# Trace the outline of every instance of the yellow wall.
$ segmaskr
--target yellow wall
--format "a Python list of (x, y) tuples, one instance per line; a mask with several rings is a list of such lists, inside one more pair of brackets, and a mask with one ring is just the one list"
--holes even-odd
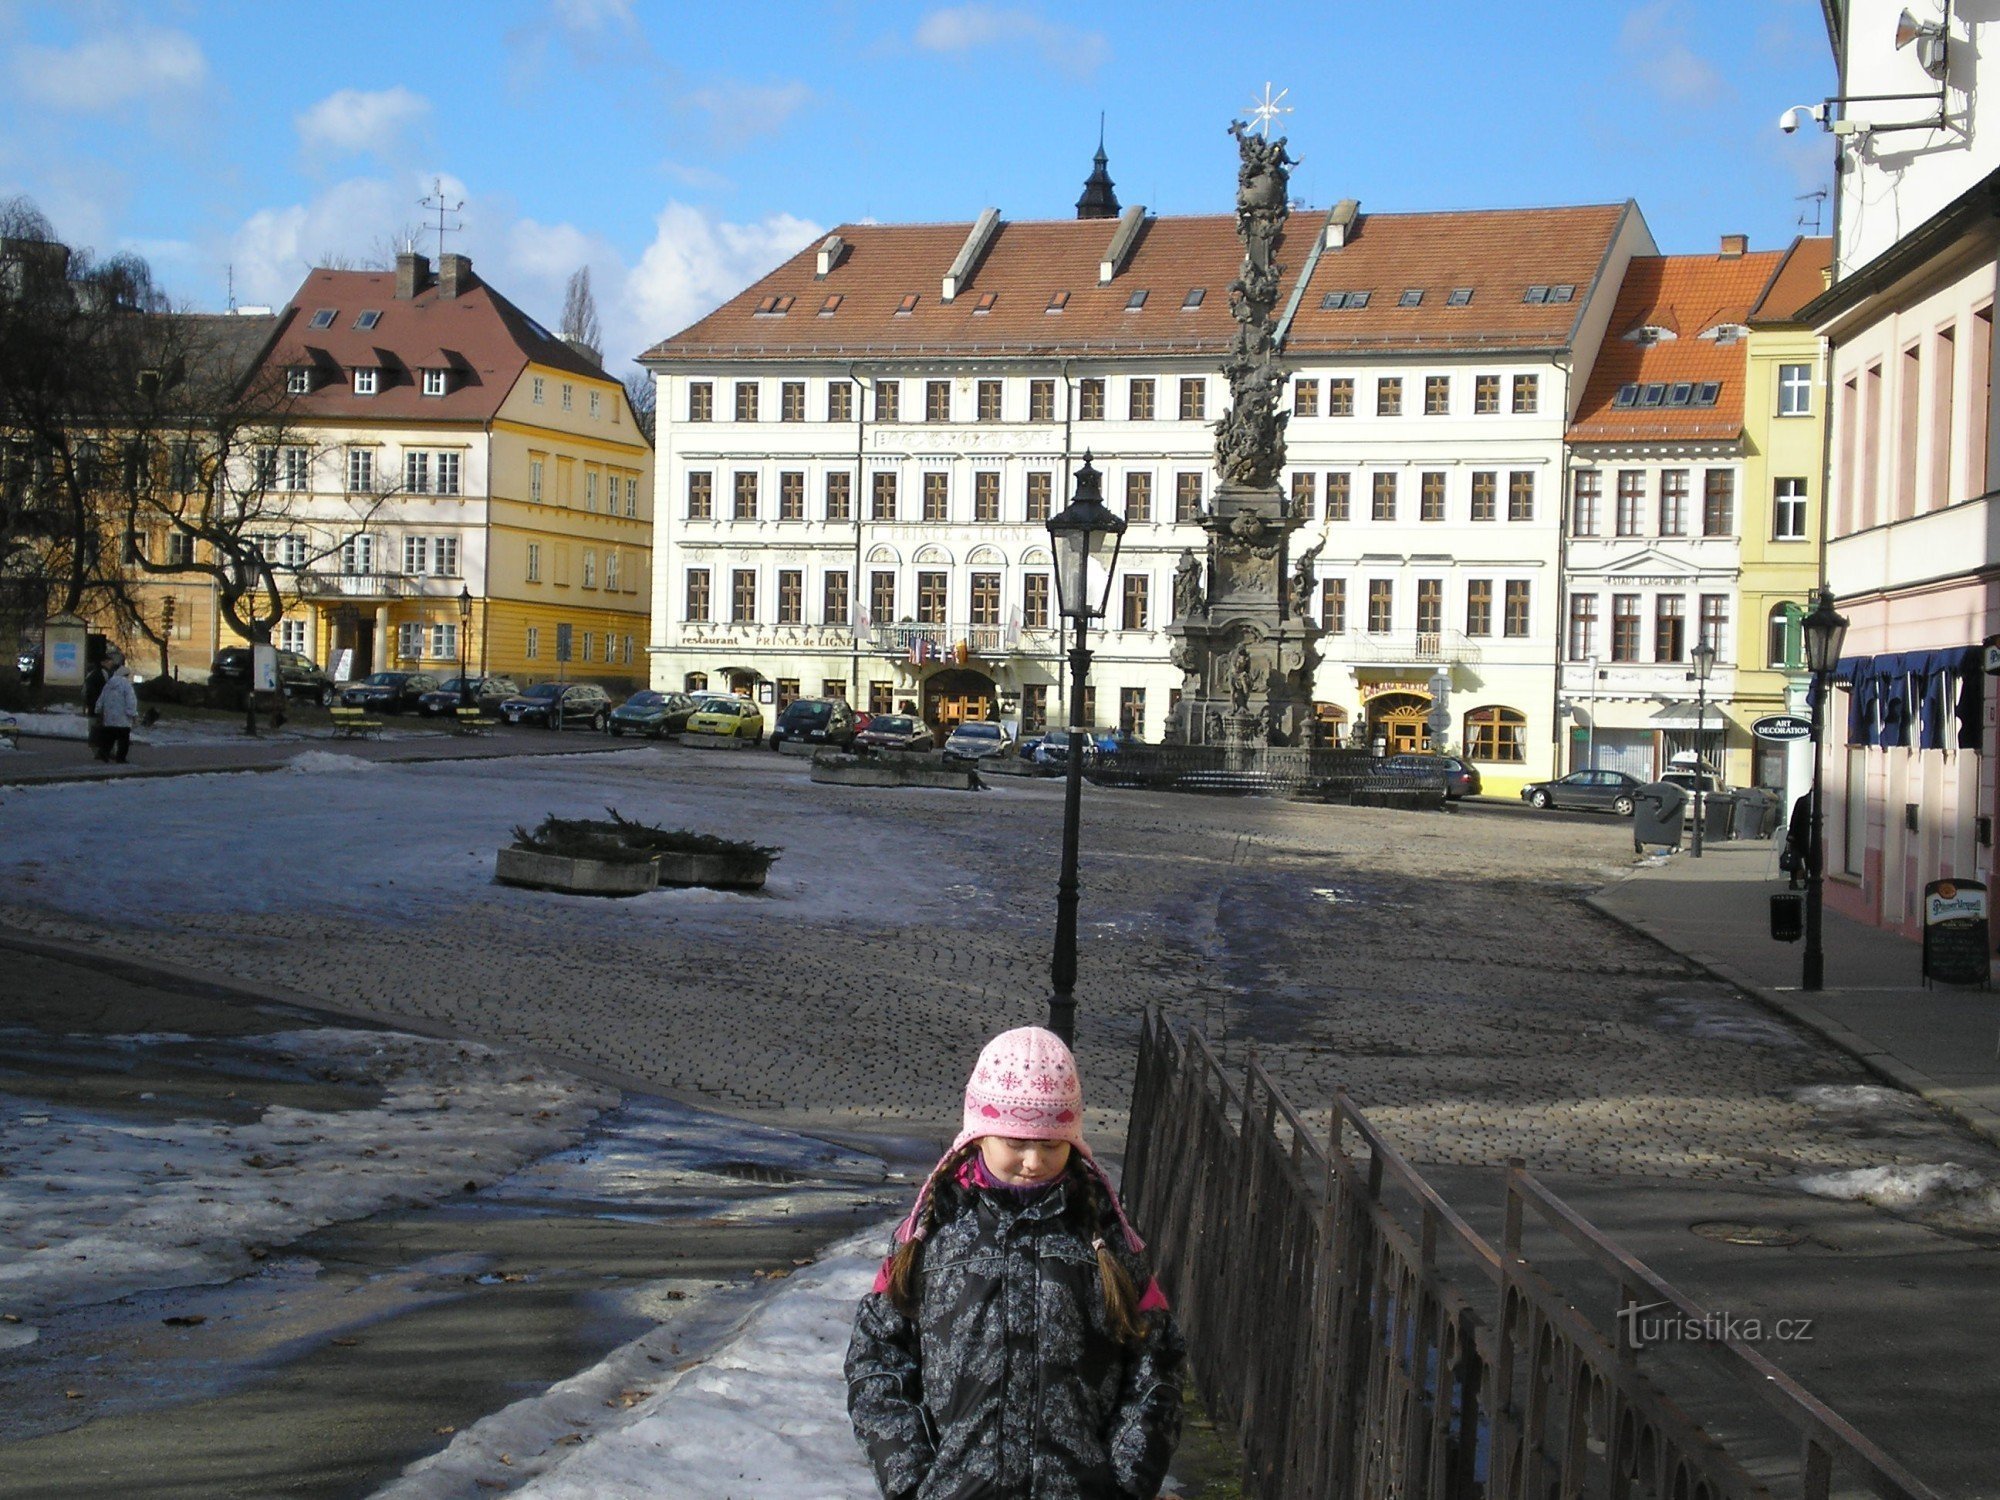
[[(1739, 662), (1733, 706), (1736, 716), (1746, 724), (1763, 715), (1785, 712), (1790, 674), (1768, 668), (1768, 616), (1775, 606), (1787, 602), (1803, 605), (1818, 579), (1818, 538), (1821, 534), (1822, 474), (1825, 393), (1820, 379), (1823, 363), (1817, 338), (1807, 329), (1753, 328), (1748, 339), (1745, 420), (1746, 458), (1739, 524), (1742, 541), (1742, 565), (1737, 605)], [(1804, 540), (1780, 541), (1773, 539), (1773, 483), (1782, 477), (1806, 480), (1807, 508)], [(1806, 363), (1813, 369), (1811, 415), (1778, 417), (1778, 366)], [(1726, 779), (1733, 785), (1751, 783), (1751, 748), (1732, 749)]]

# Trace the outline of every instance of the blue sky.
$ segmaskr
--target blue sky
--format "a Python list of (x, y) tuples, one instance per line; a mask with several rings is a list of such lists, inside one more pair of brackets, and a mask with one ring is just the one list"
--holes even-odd
[(464, 228), (447, 242), (527, 310), (553, 323), (569, 272), (589, 264), (614, 362), (677, 330), (826, 228), (847, 220), (955, 220), (994, 204), (1015, 218), (1069, 216), (1095, 146), (1100, 111), (1120, 198), (1166, 213), (1227, 211), (1235, 169), (1225, 126), (1269, 83), (1285, 90), (1296, 196), (1319, 207), (1352, 195), (1369, 211), (1638, 200), (1664, 250), (1708, 250), (1725, 231), (1774, 248), (1799, 231), (1800, 195), (1828, 185), (1830, 142), (1816, 131), (1780, 135), (1777, 114), (1832, 92), (1833, 68), (1817, 0), (1445, 0), (1318, 0), (1313, 5), (928, 3), (712, 4), (662, 0), (474, 0), (454, 6), (356, 1), (0, 0), (0, 197), (27, 193), (74, 243), (144, 252), (174, 297), (201, 309), (239, 302), (282, 304), (321, 257), (369, 258), (426, 217), (418, 201), (439, 176)]

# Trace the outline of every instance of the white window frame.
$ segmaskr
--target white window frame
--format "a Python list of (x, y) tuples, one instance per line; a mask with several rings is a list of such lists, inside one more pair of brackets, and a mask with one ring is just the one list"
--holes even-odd
[(594, 549), (585, 548), (582, 553), (581, 578), (581, 586), (585, 588), (597, 588), (597, 554)]
[(433, 659), (456, 661), (458, 654), (458, 623), (454, 621), (434, 622), (429, 626), (429, 653)]
[(347, 488), (349, 493), (372, 493), (375, 485), (375, 451), (369, 447), (355, 446), (348, 449)]
[(422, 394), (430, 398), (447, 394), (447, 371), (440, 368), (425, 368), (423, 372)]
[(533, 404), (540, 405), (545, 404), (545, 398), (546, 382), (544, 377), (538, 375), (532, 377), (531, 398)]
[(541, 582), (541, 542), (528, 542), (527, 547), (525, 581), (535, 583)]
[(406, 535), (403, 539), (403, 573), (412, 576), (421, 576), (427, 572), (430, 548), (430, 538), (419, 535)]
[(406, 621), (398, 624), (397, 654), (400, 660), (417, 660), (423, 658), (424, 628), (422, 622)]
[(1777, 412), (1778, 416), (1810, 416), (1812, 412), (1811, 392), (1812, 384), (1812, 364), (1786, 362), (1778, 365), (1777, 389), (1778, 393)]
[(589, 415), (594, 419), (599, 419), (601, 415), (601, 392), (594, 389), (589, 392)]
[(440, 495), (457, 496), (462, 493), (462, 454), (449, 450), (436, 453), (436, 478), (435, 493)]
[(361, 396), (375, 396), (379, 391), (379, 370), (374, 367), (356, 367), (353, 373), (353, 389), (355, 394)]
[(561, 386), (561, 409), (566, 412), (574, 411), (573, 397), (574, 391), (572, 383), (564, 382)]
[(604, 555), (604, 587), (606, 591), (618, 590), (620, 557), (617, 551), (611, 550)]
[[(1807, 541), (1808, 483), (1804, 477), (1780, 477), (1773, 480), (1772, 521), (1772, 539), (1778, 541)], [(1787, 529), (1784, 518), (1792, 511), (1793, 529)], [(1787, 486), (1797, 487), (1788, 491)]]
[(404, 490), (411, 494), (427, 494), (431, 492), (431, 455), (426, 450), (405, 450), (405, 465)]
[(301, 446), (286, 446), (281, 450), (280, 467), (280, 477), (283, 490), (295, 493), (307, 491), (310, 487), (311, 460), (309, 450)]
[(530, 625), (525, 629), (524, 655), (525, 659), (534, 660), (539, 659), (540, 627)]
[(303, 655), (307, 653), (307, 622), (302, 619), (289, 618), (279, 621), (278, 642), (280, 649)]
[(310, 368), (305, 366), (294, 366), (287, 369), (286, 392), (290, 395), (299, 395), (310, 394), (312, 388)]

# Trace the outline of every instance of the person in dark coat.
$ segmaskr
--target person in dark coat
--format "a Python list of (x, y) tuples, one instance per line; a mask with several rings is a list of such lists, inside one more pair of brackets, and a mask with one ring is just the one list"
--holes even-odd
[(1789, 818), (1781, 866), (1791, 877), (1790, 884), (1794, 888), (1804, 885), (1809, 877), (1811, 860), (1811, 793), (1807, 792), (1796, 799)]
[(1118, 1198), (1083, 1141), (1081, 1089), (1071, 1052), (1051, 1031), (1029, 1026), (1002, 1034), (984, 1049), (965, 1093), (963, 1131), (925, 1182), (870, 1293), (860, 1302), (846, 1363), (849, 1415), (887, 1500), (1155, 1500), (1180, 1434), (1185, 1344)]

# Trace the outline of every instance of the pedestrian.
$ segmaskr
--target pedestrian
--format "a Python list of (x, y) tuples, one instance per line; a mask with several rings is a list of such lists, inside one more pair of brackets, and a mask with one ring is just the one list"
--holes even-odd
[(964, 1093), (963, 1129), (923, 1185), (857, 1315), (846, 1363), (849, 1414), (886, 1500), (1153, 1500), (1180, 1436), (1184, 1343), (1117, 1195), (1083, 1139), (1081, 1086), (1070, 1050), (1052, 1031), (1027, 1026), (1002, 1033), (983, 1049)]
[(108, 677), (105, 655), (99, 655), (86, 672), (83, 687), (83, 697), (87, 718), (87, 742), (94, 756), (100, 760), (105, 759), (104, 744), (104, 731), (97, 704)]
[(1785, 842), (1780, 858), (1780, 868), (1791, 877), (1790, 884), (1795, 889), (1805, 884), (1811, 875), (1811, 791), (1796, 798), (1789, 818)]
[(95, 702), (95, 709), (101, 725), (101, 737), (97, 747), (96, 760), (127, 763), (131, 733), (139, 714), (135, 686), (126, 670), (123, 654), (114, 648), (105, 655), (106, 681)]

